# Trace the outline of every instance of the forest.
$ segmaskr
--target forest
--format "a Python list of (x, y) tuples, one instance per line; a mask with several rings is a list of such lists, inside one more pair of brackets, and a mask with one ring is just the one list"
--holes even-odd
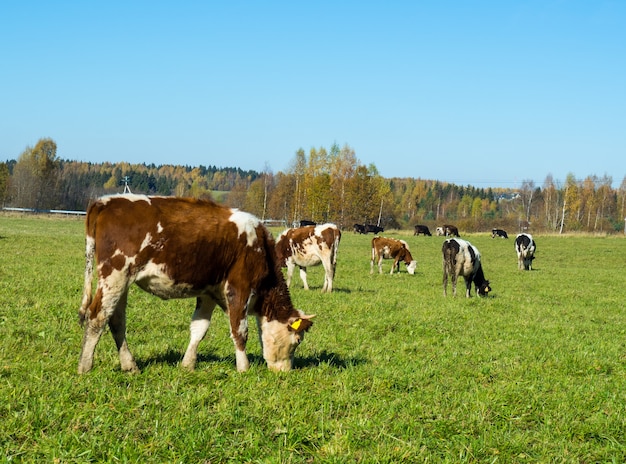
[(564, 181), (557, 181), (548, 173), (542, 185), (526, 179), (516, 188), (480, 188), (417, 178), (383, 178), (373, 163), (367, 166), (359, 161), (354, 150), (347, 145), (296, 150), (288, 169), (274, 173), (268, 166), (261, 172), (232, 167), (164, 165), (73, 161), (58, 158), (56, 141), (43, 137), (32, 147), (27, 147), (16, 160), (0, 161), (0, 201), (3, 207), (31, 208), (39, 211), (54, 210), (84, 211), (92, 199), (102, 195), (120, 193), (127, 187), (134, 193), (211, 198), (215, 201), (253, 213), (263, 220), (289, 225), (304, 219), (320, 222), (333, 222), (343, 229), (352, 229), (353, 223), (372, 223), (391, 229), (412, 229), (415, 224), (438, 225), (451, 222), (465, 232), (486, 231), (494, 227), (517, 231), (523, 228), (531, 231), (560, 233), (583, 232), (611, 234), (624, 232), (626, 213), (626, 176), (615, 190), (611, 176), (589, 175), (582, 180), (569, 173)]

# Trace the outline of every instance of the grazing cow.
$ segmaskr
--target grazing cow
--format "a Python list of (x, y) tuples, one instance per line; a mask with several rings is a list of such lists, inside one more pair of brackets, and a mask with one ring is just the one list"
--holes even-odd
[(307, 220), (300, 220), (300, 227), (310, 226), (314, 226), (318, 224), (317, 223), (313, 221)]
[(278, 238), (276, 242), (277, 255), (281, 266), (287, 267), (287, 286), (290, 286), (294, 269), (296, 265), (300, 267), (300, 274), (305, 290), (309, 289), (307, 281), (307, 267), (323, 264), (325, 272), (325, 280), (321, 291), (331, 293), (336, 267), (336, 261), (338, 248), (341, 237), (341, 233), (338, 227), (333, 224), (317, 225), (285, 230)]
[(436, 232), (438, 236), (453, 236), (460, 237), (457, 227), (452, 225), (444, 225), (436, 228)]
[(536, 244), (532, 236), (527, 233), (521, 233), (516, 236), (515, 243), (515, 247), (518, 259), (518, 269), (523, 270), (532, 270), (532, 262), (535, 258)]
[(430, 232), (428, 227), (425, 225), (415, 225), (414, 228), (414, 236), (416, 236), (420, 234), (422, 234), (425, 236), (432, 236), (431, 232)]
[(370, 274), (373, 274), (374, 264), (377, 263), (380, 275), (382, 272), (382, 263), (383, 259), (394, 259), (390, 274), (393, 274), (394, 269), (399, 272), (400, 261), (404, 261), (407, 267), (407, 272), (413, 276), (417, 263), (413, 258), (409, 250), (408, 244), (403, 240), (399, 240), (391, 238), (381, 237), (374, 237), (372, 240), (372, 253), (370, 265)]
[[(170, 197), (151, 197), (131, 194), (99, 198), (89, 206), (86, 218), (86, 262), (83, 295), (79, 316), (84, 332), (78, 372), (85, 373), (92, 368), (95, 348), (107, 323), (117, 346), (122, 371), (139, 372), (126, 340), (126, 305), (129, 288), (133, 282), (143, 290), (164, 299), (196, 297), (197, 301), (190, 326), (190, 341), (182, 361), (183, 367), (193, 370), (196, 363), (198, 345), (206, 334), (215, 305), (219, 305), (229, 317), (231, 337), (234, 343), (237, 371), (246, 371), (250, 365), (245, 351), (248, 333), (247, 314), (256, 315), (263, 355), (270, 370), (285, 371), (292, 369), (294, 351), (312, 324), (311, 317), (294, 308), (276, 256), (274, 239), (258, 219), (250, 214), (218, 205), (211, 201)], [(97, 290), (92, 299), (92, 279), (97, 272)], [(94, 270), (94, 258), (98, 265)]]
[(353, 229), (354, 233), (365, 234), (365, 226), (361, 224), (354, 224)]
[(506, 231), (502, 229), (499, 229), (496, 228), (492, 229), (492, 238), (499, 237), (506, 239), (508, 239), (508, 235)]
[(365, 234), (371, 232), (375, 234), (377, 234), (381, 232), (384, 232), (384, 228), (376, 225), (369, 224), (365, 224), (364, 226), (365, 230)]
[(489, 282), (485, 278), (481, 262), (481, 256), (477, 248), (467, 241), (457, 238), (453, 238), (445, 240), (442, 247), (443, 263), (443, 288), (444, 296), (447, 296), (447, 289), (448, 277), (451, 276), (452, 282), (453, 295), (456, 296), (456, 286), (459, 275), (464, 277), (466, 288), (466, 297), (470, 297), (471, 285), (473, 281), (477, 292), (478, 296), (487, 296), (491, 289)]

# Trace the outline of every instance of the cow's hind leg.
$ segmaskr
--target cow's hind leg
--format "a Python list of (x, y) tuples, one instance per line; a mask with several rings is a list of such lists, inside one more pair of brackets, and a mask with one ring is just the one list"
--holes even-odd
[(122, 371), (137, 373), (139, 370), (133, 357), (129, 350), (126, 339), (126, 310), (128, 290), (122, 294), (114, 312), (108, 322), (110, 330), (117, 347), (121, 367)]
[(334, 274), (334, 267), (332, 263), (328, 260), (322, 259), (322, 263), (324, 268), (324, 284), (321, 292), (331, 293), (332, 289)]
[(190, 325), (190, 341), (182, 362), (182, 366), (190, 370), (194, 370), (197, 359), (197, 353), (198, 345), (204, 337), (209, 327), (213, 311), (216, 305), (215, 301), (208, 297), (198, 297), (196, 307)]
[[(82, 343), (82, 347), (78, 365), (78, 373), (86, 373), (92, 369), (95, 349), (98, 343), (106, 325), (115, 312), (119, 304), (126, 302), (125, 295), (127, 291), (127, 285), (118, 286), (104, 285), (100, 280), (95, 296), (84, 315), (84, 333)], [(116, 330), (120, 327), (116, 324)]]
[(105, 326), (105, 322), (97, 318), (92, 320), (92, 319), (87, 318), (84, 323), (84, 330), (81, 353), (79, 358), (78, 369), (79, 374), (85, 373), (91, 370), (93, 366), (93, 361), (95, 349), (101, 336)]
[(307, 272), (306, 267), (302, 266), (300, 266), (300, 270), (299, 271), (301, 280), (302, 280), (304, 287), (305, 290), (309, 290), (309, 288), (307, 280)]

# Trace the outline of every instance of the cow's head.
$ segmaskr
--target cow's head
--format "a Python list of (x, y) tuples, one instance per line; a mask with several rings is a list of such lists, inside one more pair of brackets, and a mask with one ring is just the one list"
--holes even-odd
[(492, 290), (490, 286), (489, 281), (485, 280), (481, 285), (476, 288), (478, 296), (488, 296), (488, 293)]
[(442, 227), (437, 227), (436, 230), (436, 234), (439, 236), (444, 236), (445, 234), (444, 228)]
[(295, 350), (304, 338), (305, 332), (309, 330), (313, 324), (311, 320), (315, 315), (306, 315), (302, 312), (298, 311), (299, 315), (290, 317), (287, 322), (280, 322), (277, 320), (267, 321), (265, 318), (261, 323), (261, 337), (263, 348), (263, 356), (267, 363), (269, 369), (275, 371), (287, 371), (292, 370)]
[(414, 275), (417, 264), (417, 262), (416, 260), (412, 260), (408, 265), (407, 263), (407, 271), (410, 275)]

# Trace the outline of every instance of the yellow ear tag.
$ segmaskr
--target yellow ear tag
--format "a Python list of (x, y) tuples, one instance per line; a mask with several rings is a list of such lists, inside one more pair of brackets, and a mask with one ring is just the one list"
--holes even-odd
[(303, 319), (298, 319), (292, 323), (291, 326), (293, 329), (297, 331), (301, 324), (302, 320)]

